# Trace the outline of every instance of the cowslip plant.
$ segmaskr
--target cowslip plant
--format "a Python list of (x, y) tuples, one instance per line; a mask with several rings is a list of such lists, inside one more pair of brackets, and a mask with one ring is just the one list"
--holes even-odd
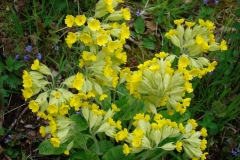
[[(177, 28), (166, 33), (166, 37), (170, 39), (180, 50), (179, 56), (163, 52), (157, 53), (154, 58), (141, 64), (133, 71), (126, 67), (122, 67), (126, 62), (127, 56), (123, 46), (130, 35), (129, 28), (124, 20), (130, 20), (130, 11), (126, 8), (119, 9), (118, 4), (124, 2), (120, 0), (100, 0), (96, 5), (95, 13), (93, 17), (66, 15), (65, 24), (70, 28), (78, 28), (77, 32), (69, 31), (65, 39), (68, 47), (76, 45), (82, 49), (78, 73), (56, 83), (50, 69), (36, 59), (31, 67), (31, 71), (23, 71), (23, 97), (29, 101), (29, 108), (40, 117), (46, 120), (47, 124), (40, 127), (40, 132), (43, 137), (48, 136), (47, 140), (40, 144), (39, 149), (42, 154), (64, 154), (77, 159), (87, 158), (100, 159), (153, 159), (171, 152), (182, 152), (192, 159), (205, 159), (208, 153), (204, 151), (207, 143), (207, 131), (204, 127), (200, 129), (195, 119), (180, 120), (176, 118), (184, 115), (192, 100), (187, 95), (193, 91), (191, 80), (195, 78), (200, 78), (215, 68), (216, 62), (211, 62), (203, 55), (210, 51), (227, 49), (226, 42), (216, 43), (213, 35), (214, 23), (207, 21), (199, 20), (199, 25), (192, 22), (187, 22), (183, 25), (184, 19), (176, 20)], [(133, 113), (129, 113), (129, 108), (134, 109)], [(138, 102), (132, 107), (133, 102)]]

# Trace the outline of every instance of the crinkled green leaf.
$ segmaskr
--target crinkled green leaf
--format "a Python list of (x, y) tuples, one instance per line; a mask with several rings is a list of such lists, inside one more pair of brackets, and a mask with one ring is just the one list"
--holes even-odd
[(57, 148), (55, 147), (51, 144), (50, 139), (48, 139), (44, 141), (39, 145), (38, 150), (39, 148), (39, 153), (43, 155), (59, 155), (61, 154), (66, 150), (67, 144), (63, 144), (59, 146), (61, 147)]
[(144, 33), (145, 30), (145, 26), (143, 18), (140, 16), (138, 16), (134, 23), (134, 28), (137, 33)]
[(112, 148), (107, 152), (103, 155), (102, 160), (130, 160), (134, 159), (134, 155), (132, 154), (127, 155), (127, 156), (123, 154), (123, 147), (121, 146), (117, 146), (113, 148)]
[(77, 127), (78, 131), (82, 131), (87, 129), (88, 127), (88, 123), (87, 122), (82, 115), (73, 114), (70, 118), (71, 120), (75, 122), (75, 124)]

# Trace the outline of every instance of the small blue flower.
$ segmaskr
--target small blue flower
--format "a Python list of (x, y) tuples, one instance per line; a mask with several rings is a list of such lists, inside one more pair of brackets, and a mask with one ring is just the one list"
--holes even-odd
[(41, 53), (38, 53), (36, 56), (37, 59), (40, 60), (42, 59), (42, 57)]
[(206, 4), (207, 4), (209, 0), (203, 0), (203, 3)]
[(240, 153), (240, 148), (235, 148), (236, 152)]
[(232, 149), (231, 153), (232, 153), (233, 156), (237, 156), (237, 153), (239, 152), (237, 152)]
[(77, 111), (76, 114), (79, 115), (81, 114), (81, 111)]
[(3, 142), (7, 143), (11, 141), (9, 139), (4, 139), (6, 140)]
[(57, 52), (59, 50), (59, 46), (55, 46), (54, 48)]
[(138, 10), (134, 13), (138, 16), (142, 15), (141, 14), (141, 10)]
[(18, 53), (15, 57), (16, 60), (18, 60), (20, 56), (19, 55)]
[(215, 4), (216, 6), (219, 2), (219, 0), (215, 0)]
[(24, 55), (24, 58), (23, 56), (24, 61), (26, 61), (30, 59), (29, 55)]
[(33, 46), (29, 45), (26, 47), (26, 51), (29, 53), (33, 52), (32, 51), (32, 47)]

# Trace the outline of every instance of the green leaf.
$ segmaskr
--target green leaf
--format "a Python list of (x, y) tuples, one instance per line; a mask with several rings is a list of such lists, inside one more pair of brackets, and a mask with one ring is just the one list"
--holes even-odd
[(12, 70), (19, 71), (19, 69), (23, 67), (24, 66), (26, 65), (22, 62), (20, 61), (15, 61), (13, 66)]
[(225, 117), (227, 113), (227, 106), (221, 102), (219, 101), (214, 101), (212, 105), (212, 107), (214, 114), (218, 117)]
[[(104, 154), (110, 149), (108, 148), (113, 148), (114, 146), (110, 141), (104, 140), (102, 141), (100, 141), (98, 142), (99, 152)], [(97, 151), (96, 144), (94, 143), (91, 148), (91, 150), (95, 152), (96, 154)]]
[(154, 50), (155, 49), (155, 45), (154, 41), (153, 41), (148, 38), (144, 38), (143, 43), (144, 44), (142, 44), (144, 48), (146, 48), (150, 50)]
[[(0, 130), (0, 136), (3, 136), (5, 134), (5, 130), (6, 129), (2, 128)], [(1, 114), (2, 114), (4, 113), (0, 113)]]
[(6, 63), (6, 67), (9, 72), (11, 72), (13, 69), (14, 60), (10, 55), (8, 58), (7, 56)]
[(71, 154), (70, 160), (100, 160), (97, 154), (91, 151), (87, 150), (88, 151), (83, 151)]
[(67, 144), (65, 143), (60, 145), (60, 147), (58, 148), (55, 147), (51, 144), (50, 139), (48, 139), (44, 141), (39, 145), (38, 150), (39, 148), (39, 153), (43, 155), (59, 155), (63, 153), (64, 153), (65, 149), (66, 151)]
[[(127, 101), (121, 101), (123, 100), (116, 101), (116, 105), (121, 109), (115, 116), (117, 119), (124, 120), (128, 120), (132, 118), (136, 113), (144, 113), (146, 110), (146, 106), (140, 101), (133, 98), (131, 98)], [(125, 98), (128, 99), (128, 97)]]
[(130, 154), (126, 156), (123, 154), (123, 147), (121, 146), (117, 146), (113, 148), (112, 148), (107, 152), (103, 155), (102, 160), (130, 160), (134, 159), (134, 155), (132, 154)]
[(70, 118), (73, 122), (74, 120), (76, 127), (77, 125), (78, 131), (82, 131), (87, 129), (88, 128), (88, 124), (86, 120), (85, 120), (83, 116), (75, 114), (73, 114)]
[(138, 16), (134, 23), (134, 28), (137, 33), (142, 33), (140, 34), (144, 33), (145, 29), (145, 26), (143, 18), (140, 16)]
[(21, 84), (21, 80), (19, 78), (12, 74), (11, 73), (8, 77), (7, 81), (5, 81), (7, 85), (8, 84), (11, 89), (15, 89)]
[(27, 154), (26, 156), (25, 152), (22, 152), (22, 160), (27, 160)]

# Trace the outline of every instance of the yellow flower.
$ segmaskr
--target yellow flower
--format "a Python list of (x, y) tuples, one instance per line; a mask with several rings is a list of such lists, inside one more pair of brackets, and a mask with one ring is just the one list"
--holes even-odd
[(89, 34), (85, 33), (84, 33), (80, 35), (80, 41), (82, 41), (85, 45), (89, 46), (93, 44), (92, 38)]
[(118, 142), (124, 140), (126, 137), (127, 139), (128, 133), (128, 132), (126, 128), (123, 128), (125, 129), (120, 131), (113, 136), (115, 136), (115, 140)]
[(65, 150), (64, 153), (65, 155), (69, 155), (69, 150)]
[(59, 92), (55, 92), (54, 95), (55, 98), (59, 99), (61, 95), (61, 93)]
[(96, 41), (97, 45), (102, 46), (107, 43), (108, 37), (107, 35), (101, 35), (97, 37), (97, 43)]
[(109, 97), (105, 94), (101, 94), (100, 98), (98, 99), (101, 101), (102, 101), (106, 98)]
[(179, 58), (178, 65), (180, 68), (184, 68), (188, 66), (190, 63), (190, 62), (187, 56), (182, 56)]
[(122, 40), (130, 37), (130, 32), (129, 27), (124, 28), (122, 29), (120, 39)]
[(37, 58), (35, 61), (34, 59), (34, 63), (31, 65), (31, 69), (34, 70), (38, 70), (40, 67), (39, 60)]
[(73, 43), (75, 43), (77, 40), (77, 35), (76, 34), (72, 32), (68, 32), (67, 38), (65, 40), (69, 48), (71, 48)]
[(123, 17), (125, 20), (130, 20), (131, 16), (130, 12), (128, 8), (126, 8), (122, 9), (124, 8), (121, 9)]
[(93, 19), (93, 18), (88, 21), (88, 26), (92, 31), (96, 31), (100, 29), (100, 21), (96, 19)]
[(82, 26), (86, 21), (86, 16), (84, 15), (77, 15), (75, 19), (75, 22), (77, 26)]
[(182, 100), (182, 103), (184, 107), (186, 107), (190, 105), (191, 98), (186, 98)]
[(113, 104), (111, 104), (112, 109), (116, 112), (119, 112), (120, 110), (120, 108), (117, 108), (116, 104), (111, 103)]
[(126, 156), (127, 155), (129, 154), (131, 150), (128, 145), (124, 143), (123, 148), (123, 152)]
[(208, 152), (206, 152), (202, 154), (201, 159), (201, 160), (205, 160), (206, 158), (206, 154), (208, 154)]
[(174, 20), (174, 22), (176, 25), (180, 25), (186, 20), (182, 18), (183, 19)]
[(65, 23), (67, 26), (68, 27), (72, 27), (74, 23), (75, 18), (73, 18), (75, 17), (71, 15), (67, 15), (65, 19)]
[(220, 44), (220, 46), (219, 46), (221, 51), (224, 51), (228, 49), (226, 43), (225, 39), (224, 41), (223, 39)]
[(42, 137), (44, 137), (46, 134), (45, 127), (44, 126), (40, 126), (40, 127), (39, 131)]
[(179, 127), (180, 132), (182, 133), (186, 133), (186, 131), (182, 123), (180, 123), (178, 129)]
[(134, 147), (138, 147), (142, 144), (142, 140), (141, 137), (134, 137), (132, 141), (132, 146)]
[(23, 80), (23, 86), (24, 88), (28, 88), (32, 87), (32, 80), (30, 74), (25, 70), (24, 69), (22, 78)]
[(33, 113), (38, 111), (39, 109), (39, 107), (38, 103), (37, 103), (33, 100), (32, 99), (29, 103), (29, 109), (31, 109)]
[(206, 128), (202, 128), (200, 131), (202, 136), (205, 137), (208, 135), (207, 132)]
[(75, 78), (72, 83), (73, 87), (77, 89), (77, 90), (81, 90), (82, 86), (83, 86), (84, 82), (85, 81), (82, 73), (77, 73), (75, 77)]
[(176, 30), (170, 29), (169, 32), (168, 31), (165, 35), (169, 40), (173, 35), (177, 35), (178, 33)]
[(51, 138), (50, 141), (53, 146), (57, 148), (60, 147), (60, 142), (59, 138)]
[(179, 152), (183, 151), (182, 150), (182, 142), (178, 141), (176, 143), (176, 150)]
[(22, 92), (22, 94), (25, 99), (25, 101), (33, 95), (33, 91), (29, 88), (26, 88), (21, 90)]
[(159, 52), (161, 53), (155, 54), (155, 57), (161, 58), (162, 59), (168, 56), (170, 54), (163, 52)]
[(190, 28), (195, 25), (195, 22), (191, 22), (185, 21), (186, 26), (189, 28)]
[(205, 150), (207, 146), (206, 147), (207, 141), (206, 139), (202, 139), (201, 142), (201, 150)]
[(110, 5), (112, 5), (113, 1), (114, 0), (104, 0), (105, 4)]
[(77, 35), (76, 34), (72, 32), (68, 32), (68, 34), (66, 40), (67, 41), (70, 43), (72, 43), (72, 44), (76, 42), (77, 38)]
[(197, 35), (195, 41), (196, 44), (200, 45), (206, 41), (204, 39), (201, 35)]
[(194, 130), (198, 125), (199, 124), (197, 124), (195, 119), (189, 119), (187, 122), (191, 124)]
[(60, 116), (61, 115), (65, 115), (68, 114), (68, 109), (69, 111), (70, 106), (63, 103), (60, 108), (59, 111)]
[(57, 106), (54, 104), (49, 104), (47, 108), (47, 111), (51, 114), (58, 113), (58, 106)]
[(205, 22), (205, 26), (208, 30), (212, 31), (211, 30), (215, 29), (215, 27), (214, 23), (208, 20)]
[(199, 19), (198, 21), (200, 25), (201, 26), (205, 26), (205, 21), (203, 19)]

